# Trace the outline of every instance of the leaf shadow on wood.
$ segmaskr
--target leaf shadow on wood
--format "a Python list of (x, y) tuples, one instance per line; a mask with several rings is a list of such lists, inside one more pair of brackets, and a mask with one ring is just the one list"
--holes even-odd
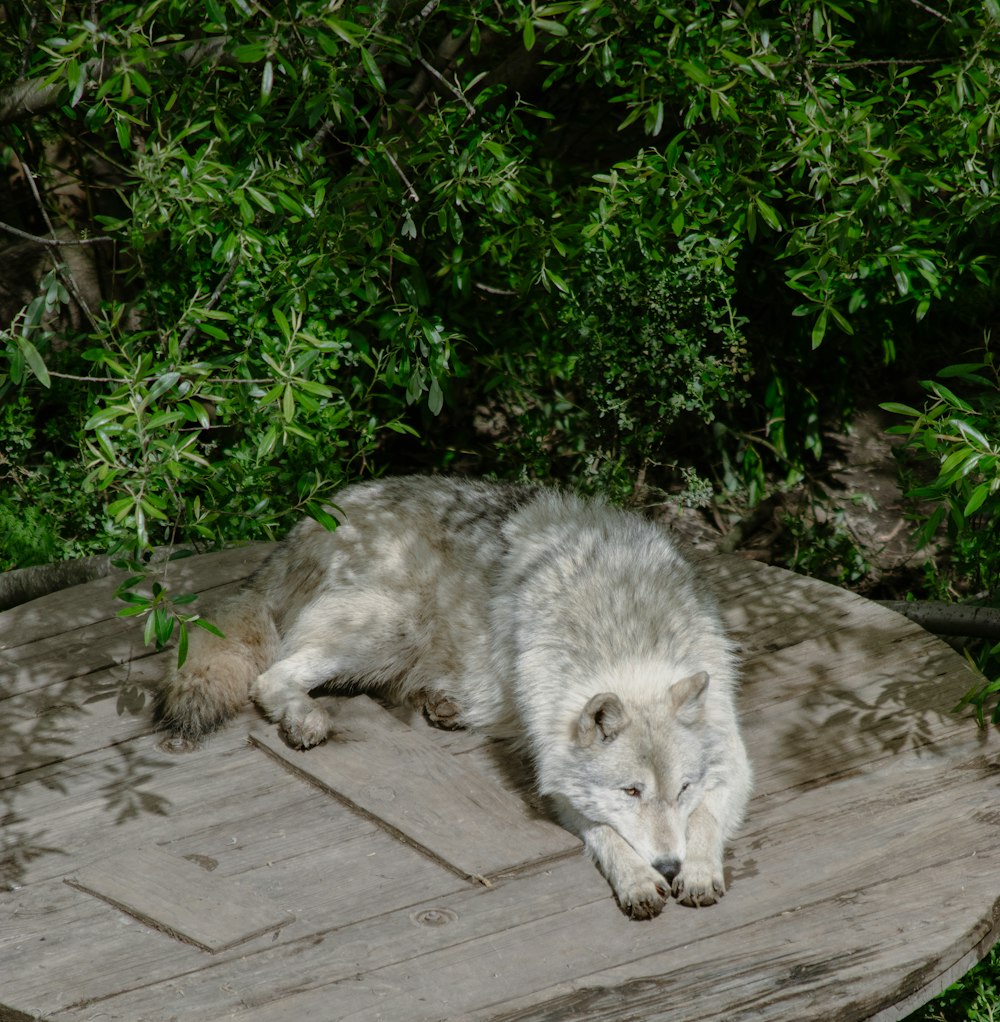
[(115, 823), (149, 812), (163, 815), (167, 801), (155, 792), (156, 770), (162, 765), (148, 763), (125, 743), (128, 739), (153, 731), (146, 685), (162, 671), (162, 657), (148, 657), (107, 669), (54, 681), (26, 665), (0, 675), (0, 887), (17, 887), (30, 864), (43, 857), (65, 853), (47, 838), (47, 829), (39, 818), (26, 816), (23, 808), (29, 789), (45, 788), (71, 798), (77, 773), (88, 768), (80, 760), (90, 749), (113, 746), (118, 757), (103, 764), (98, 788)]
[(757, 592), (737, 636), (745, 649), (743, 706), (749, 751), (757, 769), (758, 787), (767, 790), (822, 784), (832, 777), (859, 771), (910, 751), (918, 757), (943, 757), (949, 739), (962, 729), (975, 730), (974, 721), (955, 714), (952, 710), (975, 681), (975, 675), (948, 646), (899, 615), (837, 589), (842, 608), (835, 614), (827, 603), (832, 587), (809, 580), (791, 580), (788, 587), (779, 586)]

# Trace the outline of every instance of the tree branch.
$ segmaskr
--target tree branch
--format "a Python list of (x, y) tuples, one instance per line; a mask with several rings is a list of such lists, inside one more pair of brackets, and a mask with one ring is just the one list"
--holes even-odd
[(902, 614), (928, 631), (939, 635), (983, 638), (995, 641), (1000, 638), (1000, 609), (976, 606), (958, 605), (935, 601), (879, 601), (881, 605)]
[[(237, 259), (227, 271), (211, 295), (208, 302), (205, 307), (205, 310), (210, 310), (215, 307), (239, 266), (239, 262)], [(192, 324), (182, 337), (179, 343), (180, 351), (185, 349), (197, 330), (197, 324)]]
[[(68, 89), (65, 79), (48, 82), (45, 77), (24, 80), (10, 86), (0, 94), (0, 125), (41, 114), (59, 105)], [(181, 61), (189, 67), (210, 59), (221, 60), (229, 36), (219, 36), (197, 42), (179, 51), (178, 55)], [(99, 85), (115, 71), (116, 63), (104, 58), (95, 58), (82, 64), (80, 70), (89, 85)], [(168, 52), (166, 46), (161, 53)]]
[(945, 15), (918, 0), (909, 0), (913, 5), (939, 19), (947, 23), (951, 23), (951, 19)]
[(99, 236), (88, 238), (72, 238), (68, 239), (37, 236), (26, 232), (0, 221), (0, 231), (4, 232), (39, 245), (55, 247), (70, 246), (81, 246), (102, 243), (114, 243), (114, 239), (106, 236)]

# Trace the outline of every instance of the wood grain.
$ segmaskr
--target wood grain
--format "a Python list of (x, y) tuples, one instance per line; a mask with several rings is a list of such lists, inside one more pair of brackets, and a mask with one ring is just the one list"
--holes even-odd
[(420, 733), (404, 725), (366, 696), (343, 701), (335, 722), (335, 735), (324, 744), (305, 753), (289, 748), (272, 729), (253, 734), (252, 741), (294, 771), (464, 876), (479, 879), (580, 850), (579, 840), (548, 820), (534, 817), (524, 802), (475, 770), (466, 769), (460, 761), (437, 748)]
[(90, 893), (152, 927), (211, 952), (228, 949), (269, 931), (277, 930), (293, 921), (294, 916), (258, 893), (234, 882), (207, 872), (196, 864), (147, 847), (128, 850), (99, 859), (66, 878), (66, 882), (79, 890)]
[[(743, 719), (757, 780), (748, 818), (725, 863), (729, 894), (713, 908), (695, 911), (670, 904), (659, 919), (640, 924), (627, 921), (572, 837), (539, 816), (522, 771), (503, 742), (429, 729), (419, 715), (358, 700), (338, 701), (336, 741), (305, 754), (291, 751), (252, 707), (195, 753), (170, 755), (150, 731), (146, 707), (119, 714), (119, 687), (142, 690), (163, 667), (135, 638), (142, 625), (114, 619), (106, 579), (0, 616), (0, 757), (13, 771), (0, 784), (1, 846), (17, 880), (0, 893), (0, 958), (8, 1012), (65, 1022), (91, 1019), (273, 1022), (274, 1018), (401, 1019), (604, 1019), (895, 1022), (984, 953), (996, 937), (1000, 838), (997, 738), (949, 710), (974, 681), (961, 657), (902, 617), (839, 589), (733, 557), (702, 561), (744, 654)], [(218, 594), (251, 570), (250, 564), (207, 557), (188, 563), (190, 585)], [(295, 919), (257, 934), (244, 911), (265, 901)], [(116, 856), (90, 883), (128, 912), (62, 881)], [(206, 913), (182, 896), (195, 874), (206, 887)], [(162, 855), (171, 863), (153, 897), (147, 880)]]

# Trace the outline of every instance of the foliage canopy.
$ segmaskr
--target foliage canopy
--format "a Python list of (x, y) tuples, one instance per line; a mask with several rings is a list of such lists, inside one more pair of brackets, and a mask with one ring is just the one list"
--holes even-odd
[[(638, 471), (665, 489), (681, 477), (695, 499), (714, 488), (746, 488), (752, 503), (775, 468), (793, 477), (822, 452), (821, 423), (850, 410), (860, 384), (897, 356), (917, 358), (944, 335), (973, 349), (996, 301), (1000, 6), (995, 2), (881, 0), (656, 3), (652, 2), (279, 2), (266, 9), (248, 0), (0, 5), (0, 109), (12, 226), (37, 237), (93, 240), (85, 249), (51, 246), (30, 287), (17, 294), (0, 341), (6, 513), (17, 515), (45, 489), (64, 551), (116, 545), (136, 558), (162, 543), (230, 540), (271, 534), (289, 510), (316, 513), (341, 479), (418, 457), (439, 464), (475, 457), (479, 468), (556, 476), (625, 493)], [(84, 256), (115, 278), (93, 297), (74, 270)]]

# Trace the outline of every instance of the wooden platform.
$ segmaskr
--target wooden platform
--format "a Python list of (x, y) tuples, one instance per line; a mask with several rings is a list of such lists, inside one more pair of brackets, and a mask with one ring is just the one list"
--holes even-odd
[[(151, 728), (144, 686), (160, 675), (170, 654), (147, 655), (139, 622), (114, 618), (113, 579), (65, 590), (0, 615), (0, 809), (6, 884), (0, 894), (0, 1019), (246, 1022), (379, 1019), (893, 1020), (927, 1000), (984, 954), (996, 937), (1000, 868), (999, 752), (996, 737), (947, 712), (975, 680), (954, 652), (901, 617), (839, 589), (735, 558), (705, 560), (745, 654), (743, 716), (758, 782), (749, 818), (727, 861), (728, 894), (718, 906), (696, 910), (670, 904), (656, 921), (628, 922), (574, 838), (544, 819), (525, 792), (523, 770), (507, 747), (465, 733), (436, 731), (403, 710), (392, 713), (365, 698), (343, 701), (336, 740), (308, 753), (291, 752), (252, 709), (196, 752), (169, 752)], [(172, 566), (171, 584), (220, 593), (260, 562), (264, 547), (188, 559)]]

